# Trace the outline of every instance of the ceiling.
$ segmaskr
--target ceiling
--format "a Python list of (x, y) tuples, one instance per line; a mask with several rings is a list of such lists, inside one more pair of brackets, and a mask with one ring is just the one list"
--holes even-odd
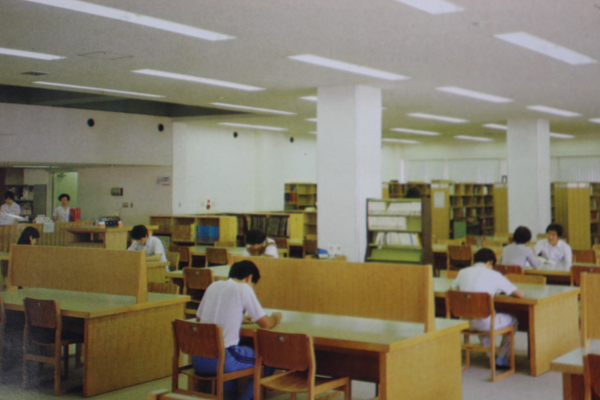
[[(492, 138), (504, 142), (505, 132), (481, 126), (490, 123), (506, 124), (508, 118), (545, 118), (550, 120), (552, 132), (572, 134), (577, 139), (600, 134), (600, 125), (588, 120), (600, 117), (600, 63), (572, 65), (500, 40), (493, 35), (517, 32), (525, 32), (600, 61), (600, 0), (451, 0), (463, 11), (433, 15), (394, 0), (201, 0), (108, 0), (87, 2), (234, 36), (231, 40), (209, 41), (139, 25), (22, 0), (0, 0), (0, 47), (57, 55), (67, 58), (51, 61), (0, 55), (0, 85), (49, 89), (33, 82), (40, 81), (163, 95), (154, 101), (126, 94), (129, 99), (211, 108), (220, 108), (210, 103), (217, 102), (294, 112), (293, 116), (281, 116), (264, 113), (227, 113), (206, 111), (203, 115), (216, 114), (209, 117), (186, 117), (213, 125), (229, 122), (282, 127), (291, 135), (306, 135), (316, 130), (316, 124), (305, 120), (316, 117), (316, 103), (299, 99), (303, 96), (315, 96), (319, 86), (366, 85), (381, 88), (383, 95), (383, 136), (430, 142), (450, 141), (460, 134)], [(325, 68), (293, 60), (289, 56), (310, 54), (406, 76), (411, 79), (393, 81)], [(261, 87), (262, 91), (246, 91), (145, 75), (131, 72), (140, 69), (151, 69)], [(492, 103), (435, 90), (448, 85), (511, 99), (508, 103)], [(467, 119), (467, 123), (456, 124), (410, 117), (408, 113), (424, 113)], [(575, 112), (581, 116), (564, 117), (533, 111), (526, 107), (540, 105)], [(395, 127), (439, 132), (442, 136), (430, 137), (389, 131)], [(30, 71), (48, 72), (45, 76), (22, 75)]]

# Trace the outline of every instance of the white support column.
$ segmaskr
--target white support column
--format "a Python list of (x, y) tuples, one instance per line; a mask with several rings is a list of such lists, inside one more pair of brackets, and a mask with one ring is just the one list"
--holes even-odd
[(534, 119), (536, 120), (509, 120), (507, 134), (508, 203), (509, 223), (509, 229), (512, 233), (519, 225), (527, 226), (532, 232), (533, 238), (539, 233), (545, 232), (545, 228), (551, 221), (550, 176), (550, 151), (549, 124), (548, 120)]
[(363, 86), (319, 87), (318, 92), (317, 119), (317, 158), (318, 244), (320, 248), (341, 247), (341, 251), (349, 261), (363, 262), (366, 249), (366, 198), (381, 198), (381, 153), (381, 89)]

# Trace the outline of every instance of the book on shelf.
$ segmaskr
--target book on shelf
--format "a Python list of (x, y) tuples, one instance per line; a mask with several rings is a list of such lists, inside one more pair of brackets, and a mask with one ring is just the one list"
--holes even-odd
[(386, 212), (389, 214), (393, 214), (414, 215), (421, 215), (421, 201), (412, 201), (410, 202), (390, 202)]
[(288, 216), (270, 216), (268, 219), (266, 235), (273, 237), (286, 237), (288, 232)]
[(385, 213), (386, 211), (387, 206), (387, 202), (379, 201), (369, 201), (368, 204), (368, 210), (369, 214), (372, 214)]
[(257, 229), (263, 232), (266, 232), (267, 225), (267, 220), (266, 216), (262, 215), (251, 215), (250, 218), (250, 229)]
[(411, 246), (421, 246), (421, 242), (419, 234), (415, 233), (403, 232), (377, 232), (374, 239), (374, 244), (379, 245), (388, 245)]
[(370, 230), (386, 229), (407, 230), (407, 221), (406, 217), (402, 216), (370, 216), (368, 219), (368, 226)]

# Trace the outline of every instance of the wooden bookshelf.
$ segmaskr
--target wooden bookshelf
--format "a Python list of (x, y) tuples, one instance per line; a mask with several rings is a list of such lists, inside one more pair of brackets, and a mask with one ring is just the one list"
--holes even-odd
[(192, 246), (197, 245), (212, 244), (217, 241), (226, 242), (236, 242), (237, 230), (237, 218), (233, 216), (217, 215), (180, 215), (176, 216), (150, 216), (150, 225), (155, 225), (159, 228), (153, 232), (154, 235), (171, 236), (171, 243), (175, 245), (187, 245)]
[[(456, 221), (465, 221), (466, 225), (466, 234), (473, 235), (478, 235), (493, 236), (496, 231), (496, 220), (497, 218), (507, 221), (506, 207), (500, 207), (498, 211), (495, 210), (496, 199), (502, 203), (501, 199), (506, 197), (506, 192), (501, 191), (496, 195), (496, 186), (500, 184), (455, 183), (450, 188), (450, 212), (451, 226), (455, 225)], [(452, 232), (452, 238), (461, 238), (454, 232)], [(508, 229), (503, 224), (501, 229)]]
[(590, 184), (586, 182), (573, 182), (571, 183), (555, 183), (554, 193), (555, 209), (555, 221), (563, 227), (563, 238), (565, 238), (573, 249), (591, 249), (591, 215), (590, 204), (592, 201), (590, 195)]
[(432, 255), (431, 250), (431, 213), (430, 202), (428, 198), (420, 199), (367, 199), (367, 242), (366, 261), (413, 263), (430, 263)]
[(316, 184), (310, 183), (286, 183), (284, 186), (284, 210), (302, 210), (308, 207), (315, 207), (317, 195)]
[(413, 182), (401, 183), (393, 181), (388, 183), (388, 196), (390, 199), (397, 198), (406, 198), (411, 189), (419, 192), (420, 197), (426, 197), (430, 196), (430, 184), (422, 182)]
[(34, 217), (38, 214), (46, 214), (46, 208), (47, 185), (11, 185), (5, 185), (6, 190), (9, 190), (15, 194), (15, 201), (21, 208), (21, 214), (19, 215)]
[(432, 234), (435, 239), (450, 239), (450, 199), (449, 195), (451, 182), (432, 182), (430, 187), (431, 197), (431, 204)]
[(494, 234), (499, 233), (509, 233), (508, 218), (508, 188), (506, 183), (495, 183), (494, 186), (493, 198), (494, 230)]
[(600, 183), (596, 182), (592, 182), (590, 185), (590, 229), (591, 245), (600, 244)]

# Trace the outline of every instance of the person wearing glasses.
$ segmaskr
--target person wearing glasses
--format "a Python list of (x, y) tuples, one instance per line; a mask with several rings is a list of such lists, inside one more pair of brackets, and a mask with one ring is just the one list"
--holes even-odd
[(277, 246), (275, 240), (266, 237), (265, 233), (256, 229), (252, 229), (247, 232), (246, 237), (246, 242), (247, 246), (243, 253), (244, 256), (264, 256), (269, 257), (278, 258), (278, 253)]

